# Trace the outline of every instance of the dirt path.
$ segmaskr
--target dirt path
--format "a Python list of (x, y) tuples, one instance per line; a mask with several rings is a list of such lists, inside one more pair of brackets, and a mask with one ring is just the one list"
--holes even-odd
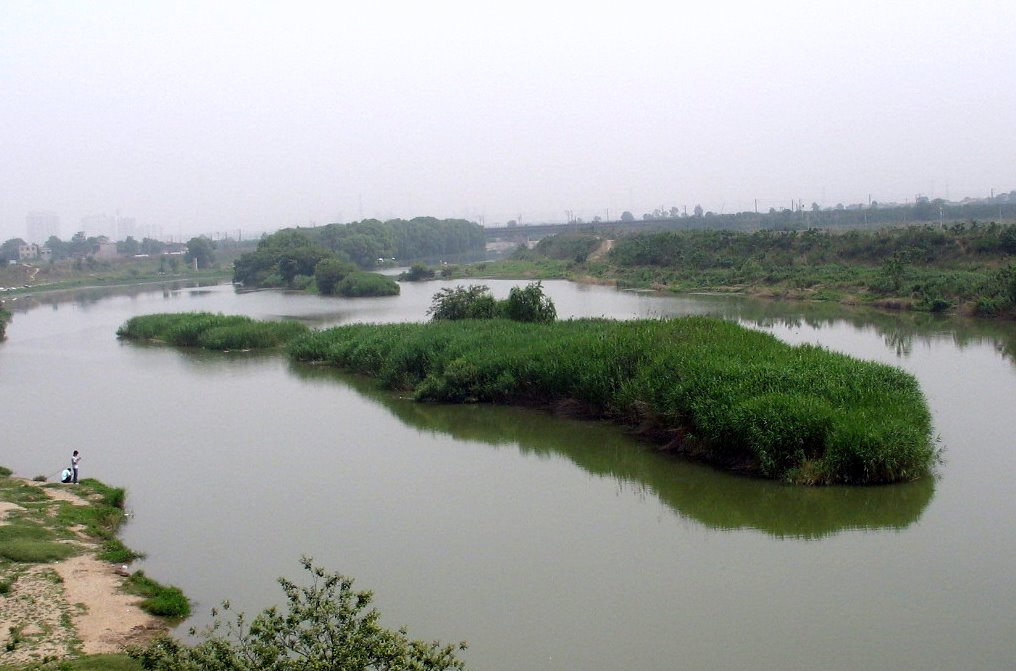
[(615, 241), (612, 239), (605, 239), (596, 250), (595, 250), (587, 257), (587, 261), (597, 261), (601, 259), (613, 248)]
[[(122, 593), (124, 578), (116, 573), (117, 566), (96, 559), (94, 544), (85, 545), (75, 541), (67, 541), (87, 547), (86, 553), (56, 563), (0, 566), (0, 581), (10, 581), (8, 593), (0, 598), (0, 665), (26, 663), (81, 654), (117, 652), (126, 644), (144, 642), (167, 628), (160, 621), (145, 613), (137, 605), (138, 597)], [(69, 487), (41, 487), (40, 483), (23, 480), (27, 484), (40, 487), (51, 499), (65, 501), (75, 505), (88, 505)], [(24, 509), (14, 504), (0, 501), (0, 524), (6, 524), (6, 517)]]

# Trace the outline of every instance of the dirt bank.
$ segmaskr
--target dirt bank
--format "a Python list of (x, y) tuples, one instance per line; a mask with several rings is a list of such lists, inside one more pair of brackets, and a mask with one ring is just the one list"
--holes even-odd
[[(124, 577), (116, 573), (118, 566), (96, 559), (97, 546), (92, 540), (66, 540), (83, 552), (62, 561), (45, 564), (0, 563), (0, 581), (10, 583), (8, 593), (0, 597), (0, 636), (4, 643), (0, 648), (0, 666), (85, 654), (117, 652), (126, 644), (143, 642), (167, 628), (161, 621), (143, 612), (137, 605), (141, 598), (122, 592)], [(89, 505), (69, 486), (49, 486), (22, 479), (15, 479), (22, 483), (38, 488), (53, 501), (63, 500), (76, 505)], [(10, 517), (26, 509), (10, 502), (0, 502), (0, 524), (7, 524)]]

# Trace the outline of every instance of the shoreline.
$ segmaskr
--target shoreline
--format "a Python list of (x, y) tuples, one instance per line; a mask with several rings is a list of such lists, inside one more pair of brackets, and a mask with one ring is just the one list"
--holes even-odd
[[(90, 536), (79, 525), (67, 528), (71, 535), (56, 542), (74, 547), (75, 553), (58, 561), (44, 562), (17, 562), (4, 560), (0, 565), (0, 579), (8, 585), (7, 590), (0, 598), (0, 636), (4, 637), (5, 645), (0, 647), (0, 666), (29, 664), (46, 660), (59, 660), (97, 654), (122, 653), (124, 646), (145, 643), (170, 631), (167, 620), (146, 613), (139, 605), (143, 598), (126, 591), (125, 584), (130, 573), (123, 564), (116, 564), (97, 558), (102, 542)], [(52, 518), (61, 502), (76, 506), (89, 506), (96, 495), (84, 498), (68, 486), (50, 482), (36, 482), (23, 477), (13, 475), (5, 477), (24, 493), (30, 487), (44, 493), (46, 498), (24, 505), (0, 499), (0, 528), (37, 509), (47, 518)]]

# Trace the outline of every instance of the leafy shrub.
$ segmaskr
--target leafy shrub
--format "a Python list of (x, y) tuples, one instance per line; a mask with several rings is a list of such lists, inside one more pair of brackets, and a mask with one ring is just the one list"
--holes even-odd
[(335, 258), (327, 258), (318, 262), (314, 269), (314, 277), (319, 293), (326, 295), (334, 294), (338, 283), (341, 281), (349, 274), (356, 271), (356, 266), (352, 263)]
[(411, 281), (420, 281), (433, 279), (437, 273), (432, 269), (421, 263), (413, 263), (408, 271), (400, 275), (400, 280)]
[(467, 287), (444, 288), (434, 295), (432, 304), (427, 313), (435, 320), (490, 319), (498, 316), (498, 307), (497, 302), (490, 293), (489, 287), (478, 285), (472, 285)]
[(335, 293), (347, 297), (377, 297), (398, 295), (400, 291), (399, 284), (390, 278), (376, 273), (358, 271), (347, 275), (335, 286)]
[(504, 313), (506, 317), (514, 321), (525, 322), (553, 322), (556, 318), (556, 309), (551, 299), (544, 295), (540, 281), (528, 285), (524, 288), (513, 287), (510, 291), (509, 296), (504, 306)]
[[(305, 558), (302, 563), (312, 577), (311, 585), (302, 587), (284, 579), (279, 580), (286, 598), (285, 611), (273, 607), (265, 610), (249, 621), (241, 614), (226, 622), (213, 610), (214, 622), (206, 631), (202, 642), (194, 646), (185, 645), (170, 637), (159, 638), (144, 648), (134, 647), (127, 652), (147, 669), (158, 671), (181, 671), (195, 669), (215, 669), (241, 671), (259, 669), (340, 669), (359, 670), (374, 669), (436, 671), (465, 668), (455, 653), (466, 646), (411, 640), (404, 629), (390, 630), (381, 626), (379, 612), (371, 607), (373, 593), (353, 591), (351, 578), (323, 571)], [(223, 604), (223, 612), (230, 609), (228, 602)]]
[(513, 287), (510, 291), (508, 299), (501, 301), (495, 300), (486, 286), (474, 285), (467, 287), (445, 288), (434, 295), (432, 304), (428, 311), (433, 320), (489, 319), (502, 317), (521, 322), (550, 322), (556, 318), (556, 309), (551, 299), (543, 294), (542, 285), (539, 281), (528, 285), (524, 288)]

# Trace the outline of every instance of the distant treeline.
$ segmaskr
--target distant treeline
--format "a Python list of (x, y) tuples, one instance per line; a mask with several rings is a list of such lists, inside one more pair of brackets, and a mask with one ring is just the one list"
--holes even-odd
[[(766, 211), (745, 211), (733, 213), (716, 213), (697, 206), (689, 213), (676, 207), (662, 208), (636, 216), (626, 210), (620, 218), (626, 229), (701, 229), (754, 231), (758, 229), (799, 230), (810, 228), (876, 228), (927, 223), (951, 223), (957, 221), (1016, 221), (1016, 190), (989, 198), (964, 200), (957, 202), (919, 197), (912, 203), (838, 205), (824, 208), (815, 203), (807, 207), (803, 202), (788, 208), (770, 208)], [(600, 232), (615, 227), (618, 222), (603, 221), (598, 217), (590, 221), (574, 220), (573, 224), (588, 231)]]
[(873, 232), (854, 230), (839, 233), (826, 230), (784, 231), (759, 230), (753, 233), (741, 233), (733, 231), (679, 231), (631, 236), (619, 239), (610, 253), (612, 262), (633, 266), (687, 266), (702, 269), (727, 266), (748, 258), (780, 265), (839, 263), (858, 263), (879, 264), (898, 254), (906, 254), (910, 263), (945, 264), (957, 261), (985, 262), (1016, 254), (1016, 225), (982, 224), (975, 223), (940, 226), (928, 225), (881, 229)]
[(459, 219), (439, 220), (428, 216), (407, 220), (368, 220), (347, 224), (330, 224), (322, 227), (286, 229), (265, 237), (259, 243), (256, 251), (242, 255), (235, 264), (234, 280), (249, 286), (285, 286), (303, 288), (315, 277), (318, 264), (326, 260), (341, 262), (364, 269), (375, 268), (381, 263), (407, 262), (414, 259), (483, 250), (486, 240), (483, 228), (477, 224)]
[(833, 231), (814, 229), (791, 231), (757, 230), (751, 233), (727, 230), (657, 231), (617, 237), (611, 250), (594, 263), (586, 263), (604, 239), (591, 235), (569, 234), (542, 239), (534, 250), (518, 250), (517, 255), (569, 261), (589, 273), (636, 286), (658, 285), (681, 289), (749, 287), (778, 287), (795, 295), (816, 292), (829, 299), (860, 293), (872, 300), (904, 300), (909, 307), (941, 312), (963, 303), (980, 316), (1016, 315), (1016, 225), (984, 224), (959, 222), (942, 226), (931, 224), (866, 231), (862, 230)]

